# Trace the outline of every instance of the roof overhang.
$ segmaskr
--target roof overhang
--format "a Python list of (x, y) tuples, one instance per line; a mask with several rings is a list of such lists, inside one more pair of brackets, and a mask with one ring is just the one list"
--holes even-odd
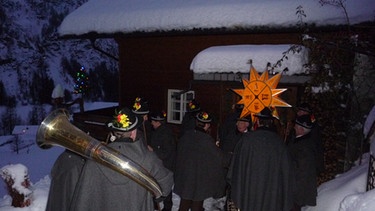
[[(329, 5), (322, 6), (316, 1), (285, 0), (273, 1), (253, 1), (233, 0), (229, 2), (224, 0), (210, 1), (203, 0), (189, 1), (166, 0), (161, 2), (145, 0), (132, 1), (128, 0), (113, 0), (109, 3), (102, 0), (90, 0), (65, 17), (59, 28), (59, 34), (63, 37), (83, 37), (88, 36), (115, 37), (119, 35), (136, 36), (147, 34), (159, 35), (214, 32), (218, 33), (240, 31), (246, 32), (250, 31), (271, 31), (275, 29), (297, 27), (300, 20), (304, 24), (315, 25), (319, 27), (330, 27), (334, 25), (347, 25), (347, 20), (340, 7)], [(375, 8), (372, 0), (345, 1), (346, 10), (352, 25), (373, 19), (373, 12)]]

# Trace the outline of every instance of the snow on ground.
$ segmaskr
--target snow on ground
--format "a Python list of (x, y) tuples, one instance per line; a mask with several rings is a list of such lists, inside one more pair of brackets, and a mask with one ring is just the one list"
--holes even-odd
[[(10, 206), (12, 200), (3, 187), (0, 190), (0, 211), (39, 211), (45, 209), (50, 183), (49, 173), (57, 157), (63, 150), (61, 147), (54, 147), (44, 150), (34, 144), (19, 151), (19, 153), (14, 152), (9, 144), (5, 145), (1, 145), (6, 140), (13, 136), (0, 136), (0, 169), (5, 168), (9, 165), (21, 164), (27, 168), (32, 186), (33, 195), (32, 197), (33, 201), (31, 206), (23, 208), (15, 208)], [(366, 191), (369, 158), (371, 154), (367, 153), (362, 156), (362, 160), (361, 164), (358, 163), (348, 171), (342, 174), (337, 175), (335, 179), (325, 182), (318, 187), (317, 206), (313, 207), (304, 207), (302, 211), (375, 211), (375, 190)], [(206, 210), (213, 211), (218, 209), (213, 207), (219, 203), (224, 204), (225, 197), (218, 202), (213, 199), (206, 200), (204, 205)], [(175, 193), (173, 196), (174, 205), (173, 210), (178, 210), (179, 198)], [(375, 144), (375, 137), (371, 137), (371, 149)], [(106, 104), (106, 106), (113, 106), (113, 104)], [(5, 183), (1, 184), (5, 187)]]

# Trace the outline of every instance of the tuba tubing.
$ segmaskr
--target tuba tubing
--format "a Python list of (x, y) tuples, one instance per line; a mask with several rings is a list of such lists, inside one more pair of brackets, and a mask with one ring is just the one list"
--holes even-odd
[(128, 177), (142, 186), (152, 193), (156, 199), (162, 196), (162, 192), (160, 186), (147, 170), (123, 154), (105, 145), (101, 142), (90, 136), (70, 123), (68, 110), (62, 109), (57, 109), (52, 112), (45, 118), (39, 127), (37, 132), (36, 139), (37, 144), (40, 148), (45, 149), (51, 148), (53, 146), (59, 146), (70, 150), (87, 158), (91, 159)]

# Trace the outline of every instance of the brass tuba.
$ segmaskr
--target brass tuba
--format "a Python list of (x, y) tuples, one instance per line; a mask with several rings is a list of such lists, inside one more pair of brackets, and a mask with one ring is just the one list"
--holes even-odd
[(154, 178), (150, 175), (148, 171), (138, 164), (119, 152), (105, 145), (76, 127), (69, 122), (69, 114), (67, 110), (63, 109), (57, 109), (47, 116), (40, 125), (37, 132), (36, 139), (37, 144), (40, 148), (45, 149), (51, 148), (53, 146), (61, 146), (85, 157), (91, 159), (120, 173), (130, 178), (145, 188), (153, 194), (155, 198), (162, 196), (161, 188)]

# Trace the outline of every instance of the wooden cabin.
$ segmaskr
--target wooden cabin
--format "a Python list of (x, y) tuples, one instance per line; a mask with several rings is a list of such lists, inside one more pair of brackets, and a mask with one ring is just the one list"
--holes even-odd
[[(60, 28), (60, 36), (70, 39), (87, 39), (114, 38), (118, 44), (119, 54), (119, 105), (131, 107), (135, 98), (141, 96), (149, 100), (151, 110), (168, 110), (169, 122), (177, 132), (189, 99), (194, 98), (199, 102), (202, 108), (213, 114), (219, 126), (231, 110), (231, 106), (241, 98), (230, 89), (242, 88), (242, 80), (202, 79), (196, 76), (190, 67), (195, 56), (204, 49), (214, 46), (239, 45), (247, 44), (252, 45), (301, 44), (301, 30), (295, 23), (286, 26), (278, 21), (286, 16), (286, 10), (294, 15), (297, 5), (290, 7), (284, 7), (282, 1), (268, 5), (270, 10), (277, 7), (281, 16), (273, 18), (264, 24), (276, 23), (272, 26), (267, 26), (252, 17), (252, 13), (261, 14), (257, 11), (251, 11), (252, 3), (242, 3), (244, 7), (231, 8), (235, 19), (229, 23), (204, 26), (205, 21), (218, 12), (214, 7), (206, 7), (207, 13), (202, 19), (202, 24), (196, 23), (196, 27), (188, 24), (184, 25), (185, 20), (196, 14), (190, 14), (184, 18), (185, 13), (181, 10), (178, 18), (167, 16), (173, 13), (173, 7), (157, 8), (157, 13), (142, 22), (141, 18), (147, 18), (150, 14), (150, 5), (146, 5), (137, 12), (128, 11), (130, 15), (126, 16), (127, 9), (126, 1), (116, 1), (116, 6), (123, 5), (123, 9), (111, 8), (111, 4), (102, 5), (101, 1), (89, 1), (66, 17)], [(308, 79), (296, 76), (293, 80), (282, 80), (278, 86), (288, 90), (280, 97), (294, 107), (304, 92), (304, 84)], [(99, 9), (104, 7), (111, 11), (112, 21), (120, 17), (124, 19), (111, 29), (102, 29), (98, 26), (104, 27), (110, 23), (105, 20), (107, 14), (102, 16)], [(331, 27), (322, 23), (322, 27), (313, 27), (310, 34), (328, 34), (333, 30), (340, 30), (342, 26)], [(95, 124), (87, 125), (83, 119), (90, 119), (97, 114), (92, 111), (87, 113), (75, 114), (75, 120), (82, 123), (81, 128), (90, 127)], [(319, 21), (318, 12), (327, 8), (320, 9), (309, 13), (312, 17), (312, 24)], [(146, 25), (147, 21), (151, 22), (155, 19), (162, 20), (157, 27)], [(289, 107), (289, 111), (281, 110), (282, 115), (290, 115), (293, 109)], [(245, 22), (235, 21), (242, 15), (249, 19)], [(112, 115), (108, 112), (97, 111), (99, 115)], [(189, 2), (181, 3), (181, 7), (192, 6)], [(170, 1), (171, 6), (176, 6), (179, 1)], [(219, 17), (221, 22), (225, 22), (225, 17)], [(217, 78), (223, 78), (222, 73), (218, 73)], [(217, 133), (217, 127), (214, 127), (213, 133)], [(164, 17), (155, 16), (164, 13)], [(172, 22), (177, 27), (171, 28)], [(232, 5), (228, 4), (227, 7), (232, 7), (236, 2)], [(295, 20), (297, 24), (297, 17), (292, 16)], [(199, 3), (192, 5), (199, 7)], [(92, 7), (85, 7), (88, 3)], [(135, 27), (139, 20), (139, 27)], [(102, 138), (101, 134), (94, 134)], [(81, 20), (80, 15), (85, 16)], [(91, 23), (85, 23), (87, 19)], [(181, 28), (179, 22), (183, 22)]]

